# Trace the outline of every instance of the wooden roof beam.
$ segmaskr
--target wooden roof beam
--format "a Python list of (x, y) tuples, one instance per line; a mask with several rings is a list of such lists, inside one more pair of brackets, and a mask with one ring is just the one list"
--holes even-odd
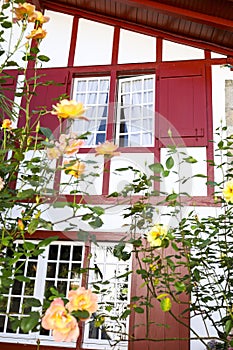
[[(229, 20), (221, 17), (210, 15), (203, 13), (195, 11), (169, 5), (155, 1), (149, 0), (119, 0), (117, 1), (132, 6), (141, 7), (145, 8), (145, 7), (165, 13), (184, 17), (192, 21), (208, 24), (214, 25), (216, 27), (224, 29), (229, 31), (233, 31), (233, 20)], [(232, 5), (230, 10), (233, 10)]]

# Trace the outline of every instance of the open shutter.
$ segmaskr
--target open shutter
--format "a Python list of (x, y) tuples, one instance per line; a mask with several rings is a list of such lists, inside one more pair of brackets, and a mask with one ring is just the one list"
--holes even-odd
[[(31, 120), (31, 126), (36, 127), (39, 112), (45, 108), (47, 111), (51, 111), (53, 109), (52, 106), (58, 102), (58, 98), (63, 94), (68, 94), (68, 80), (69, 72), (67, 68), (60, 68), (58, 69), (41, 69), (37, 70), (37, 77), (38, 75), (37, 83), (38, 85), (33, 96), (30, 104)], [(39, 119), (41, 127), (47, 127), (51, 129), (54, 133), (59, 132), (59, 122), (58, 117), (49, 113), (44, 115), (42, 114)], [(23, 126), (25, 121), (24, 117), (21, 115), (19, 126)], [(25, 106), (25, 101), (22, 101), (22, 105)], [(34, 75), (34, 72), (30, 73)]]
[(205, 75), (205, 68), (203, 64), (188, 63), (173, 63), (161, 65), (157, 73), (158, 74), (157, 79), (157, 109), (158, 113), (157, 128), (157, 136), (161, 142), (166, 144), (169, 138), (168, 133), (169, 128), (172, 132), (173, 138), (179, 138), (188, 146), (206, 146), (207, 142), (207, 117), (206, 98)]
[[(172, 300), (172, 311), (178, 321), (167, 312), (162, 311), (159, 302), (156, 298), (152, 298), (150, 302), (154, 306), (149, 309), (149, 319), (150, 325), (147, 333), (146, 326), (148, 322), (146, 312), (142, 313), (132, 312), (130, 319), (130, 333), (136, 340), (129, 343), (129, 350), (185, 350), (189, 349), (189, 312), (186, 310), (189, 305), (189, 296), (186, 294), (178, 297), (183, 301), (180, 303), (176, 303)], [(147, 290), (144, 285), (144, 281), (139, 273), (133, 273), (131, 278), (131, 296), (141, 296), (141, 301), (146, 301), (142, 299), (147, 296)], [(138, 269), (145, 268), (139, 266), (135, 258), (133, 258), (133, 263), (132, 270), (135, 271)], [(166, 250), (166, 256), (174, 255), (174, 252), (170, 246)], [(186, 273), (185, 269), (181, 264), (179, 271), (182, 275)], [(155, 341), (152, 340), (146, 340), (146, 334), (149, 339), (155, 339)], [(145, 255), (140, 255), (141, 259)], [(138, 301), (134, 303), (138, 306)], [(175, 339), (173, 340), (164, 340), (166, 339)]]
[[(1, 74), (0, 79), (0, 94), (4, 96), (2, 97), (1, 95), (0, 112), (0, 116), (1, 120), (8, 118), (11, 119), (12, 106), (12, 102), (14, 101), (15, 92), (16, 88), (18, 74), (18, 70), (6, 70)], [(9, 113), (6, 112), (9, 107)]]

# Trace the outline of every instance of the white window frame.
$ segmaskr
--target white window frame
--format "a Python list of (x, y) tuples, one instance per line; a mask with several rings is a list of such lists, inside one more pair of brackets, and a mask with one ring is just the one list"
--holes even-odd
[[(73, 78), (73, 99), (78, 102), (82, 102), (87, 110), (86, 115), (89, 119), (89, 121), (78, 120), (74, 120), (72, 127), (72, 131), (80, 133), (84, 133), (88, 131), (92, 133), (88, 138), (84, 147), (93, 147), (98, 144), (97, 139), (97, 135), (103, 135), (103, 143), (106, 139), (106, 134), (108, 119), (109, 96), (110, 86), (110, 76), (103, 76), (99, 77)], [(96, 91), (87, 88), (92, 81), (96, 81), (98, 87)], [(78, 84), (81, 82), (86, 82), (85, 90), (79, 91), (78, 88)], [(100, 90), (101, 82), (108, 80), (108, 88)], [(99, 108), (106, 108), (107, 112), (105, 117), (99, 115)], [(101, 121), (105, 119), (106, 123), (105, 127), (105, 131), (97, 130), (101, 125)], [(96, 103), (88, 101), (92, 93), (96, 95)], [(101, 94), (107, 94), (107, 101), (101, 102), (100, 98)], [(83, 95), (83, 98), (78, 97), (79, 95)]]

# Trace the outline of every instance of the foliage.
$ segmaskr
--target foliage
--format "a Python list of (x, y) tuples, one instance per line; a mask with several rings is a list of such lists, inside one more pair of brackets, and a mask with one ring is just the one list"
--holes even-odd
[[(64, 341), (77, 338), (78, 334), (74, 317), (78, 319), (86, 319), (93, 313), (92, 323), (110, 338), (113, 331), (109, 326), (108, 318), (117, 325), (115, 332), (119, 334), (114, 344), (122, 340), (136, 341), (138, 339), (120, 327), (130, 315), (143, 314), (145, 321), (145, 340), (158, 341), (156, 337), (151, 335), (151, 330), (155, 327), (168, 327), (161, 319), (161, 313), (154, 312), (160, 308), (162, 314), (168, 314), (184, 327), (190, 329), (189, 316), (201, 318), (206, 329), (207, 336), (203, 338), (192, 329), (193, 338), (201, 340), (208, 349), (217, 348), (227, 349), (233, 345), (231, 334), (233, 327), (232, 301), (233, 297), (232, 279), (233, 239), (232, 227), (233, 221), (232, 136), (225, 136), (227, 129), (223, 126), (217, 129), (216, 160), (208, 160), (214, 168), (220, 170), (222, 175), (219, 181), (207, 181), (207, 185), (213, 187), (214, 204), (218, 210), (215, 216), (200, 217), (194, 208), (184, 216), (185, 201), (190, 195), (180, 190), (182, 184), (190, 180), (181, 175), (181, 167), (185, 164), (191, 166), (197, 162), (194, 158), (177, 148), (171, 134), (171, 144), (168, 148), (168, 154), (165, 164), (157, 163), (149, 164), (150, 176), (131, 166), (115, 170), (119, 174), (130, 171), (135, 178), (119, 192), (114, 192), (108, 196), (115, 204), (128, 203), (121, 214), (127, 223), (125, 237), (113, 248), (113, 253), (116, 258), (125, 262), (133, 258), (136, 262), (136, 268), (114, 276), (118, 280), (121, 301), (126, 299), (128, 279), (137, 277), (142, 282), (137, 293), (131, 297), (130, 304), (116, 315), (113, 311), (112, 303), (104, 298), (110, 291), (111, 280), (104, 281), (100, 267), (94, 266), (96, 280), (92, 283), (92, 287), (102, 300), (98, 311), (78, 308), (69, 314), (64, 304), (66, 297), (55, 288), (46, 291), (46, 301), (40, 301), (34, 298), (27, 298), (23, 305), (22, 316), (18, 317), (11, 316), (11, 324), (13, 331), (20, 327), (24, 334), (39, 329), (42, 315), (47, 314), (57, 307), (65, 315), (66, 325), (69, 324), (70, 337), (63, 336), (57, 339)], [(71, 209), (71, 216), (65, 219), (65, 232), (78, 227), (78, 240), (96, 242), (96, 238), (92, 232), (102, 226), (105, 211), (101, 205), (95, 206), (83, 202), (83, 196), (86, 188), (99, 173), (97, 165), (87, 180), (86, 169), (88, 162), (83, 162), (78, 154), (88, 133), (80, 135), (70, 132), (70, 125), (74, 117), (86, 120), (84, 105), (60, 96), (52, 112), (48, 111), (45, 106), (34, 113), (31, 108), (31, 103), (40, 83), (37, 69), (41, 62), (45, 62), (50, 59), (40, 52), (40, 42), (47, 36), (41, 25), (49, 21), (34, 11), (30, 5), (21, 1), (9, 1), (4, 4), (0, 16), (0, 22), (3, 29), (0, 33), (0, 42), (4, 42), (5, 31), (12, 31), (13, 26), (18, 26), (20, 31), (17, 43), (7, 51), (1, 50), (0, 54), (4, 59), (0, 69), (1, 73), (0, 111), (1, 125), (0, 162), (0, 228), (1, 232), (0, 247), (0, 312), (5, 313), (6, 294), (18, 283), (23, 283), (30, 290), (30, 278), (24, 275), (23, 267), (28, 258), (36, 258), (42, 254), (46, 246), (56, 239), (55, 235), (42, 241), (29, 242), (26, 238), (33, 238), (36, 232), (43, 229), (52, 231), (57, 222), (46, 219), (47, 208), (63, 208), (67, 206)], [(4, 83), (12, 77), (5, 70), (10, 67), (18, 68), (24, 77), (23, 82), (16, 95), (22, 99), (21, 106), (9, 98)], [(72, 188), (70, 193), (74, 198), (73, 202), (62, 201), (58, 190), (51, 189), (50, 183), (62, 172), (66, 174), (68, 180), (62, 183), (62, 187)], [(112, 156), (119, 156), (116, 145), (107, 140), (104, 144), (96, 146), (96, 155), (104, 156), (106, 163)], [(60, 127), (58, 139), (50, 129), (40, 125), (41, 116), (48, 116), (51, 112), (59, 118)], [(159, 183), (175, 174), (179, 190), (161, 193), (153, 188), (154, 183)], [(21, 67), (12, 59), (19, 48), (24, 50), (23, 59), (25, 66)], [(31, 20), (35, 25), (35, 29), (24, 39)], [(33, 76), (29, 77), (27, 73), (28, 65), (33, 64)], [(167, 212), (162, 215), (158, 215), (159, 208), (163, 206), (167, 208)], [(16, 16), (17, 22), (4, 13), (12, 8), (11, 16)], [(86, 267), (78, 271), (85, 275), (92, 270)], [(83, 230), (82, 223), (88, 223), (91, 232)], [(57, 331), (51, 320), (45, 326)], [(206, 178), (204, 174), (195, 174), (195, 178)], [(51, 162), (56, 162), (56, 166), (51, 167)], [(172, 224), (167, 226), (167, 217)], [(177, 315), (177, 305), (181, 311)], [(16, 118), (20, 127), (16, 127)], [(74, 224), (74, 218), (78, 224)]]

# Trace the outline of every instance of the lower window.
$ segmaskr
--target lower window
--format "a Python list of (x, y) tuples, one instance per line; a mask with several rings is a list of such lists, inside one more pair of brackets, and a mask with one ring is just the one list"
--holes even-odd
[[(76, 343), (72, 342), (55, 342), (50, 331), (42, 329), (35, 332), (30, 331), (28, 334), (23, 333), (19, 328), (15, 329), (12, 324), (12, 319), (20, 317), (27, 314), (32, 311), (38, 311), (38, 308), (28, 306), (28, 301), (32, 298), (38, 299), (43, 303), (45, 291), (54, 286), (62, 294), (67, 295), (73, 284), (76, 286), (82, 284), (80, 270), (84, 264), (85, 247), (82, 243), (71, 241), (56, 241), (47, 246), (43, 254), (37, 257), (27, 257), (23, 254), (13, 268), (20, 268), (23, 274), (27, 279), (21, 281), (15, 280), (12, 286), (0, 301), (0, 334), (1, 342), (28, 344), (36, 345), (38, 342), (42, 345), (59, 346), (72, 348), (76, 347)], [(84, 332), (81, 340), (83, 348), (98, 349), (111, 349), (112, 345), (116, 344), (115, 349), (127, 349), (127, 344), (128, 320), (121, 320), (119, 317), (126, 308), (129, 303), (130, 291), (130, 280), (127, 273), (130, 269), (130, 261), (124, 262), (118, 260), (113, 254), (114, 244), (105, 242), (91, 245), (91, 254), (88, 287), (99, 293), (98, 302), (99, 308), (98, 312), (105, 318), (104, 324), (97, 327), (93, 319), (85, 323)], [(15, 251), (20, 252), (22, 247), (23, 241), (17, 241), (15, 244)], [(106, 285), (101, 283), (106, 280)], [(118, 279), (117, 276), (123, 276)]]

